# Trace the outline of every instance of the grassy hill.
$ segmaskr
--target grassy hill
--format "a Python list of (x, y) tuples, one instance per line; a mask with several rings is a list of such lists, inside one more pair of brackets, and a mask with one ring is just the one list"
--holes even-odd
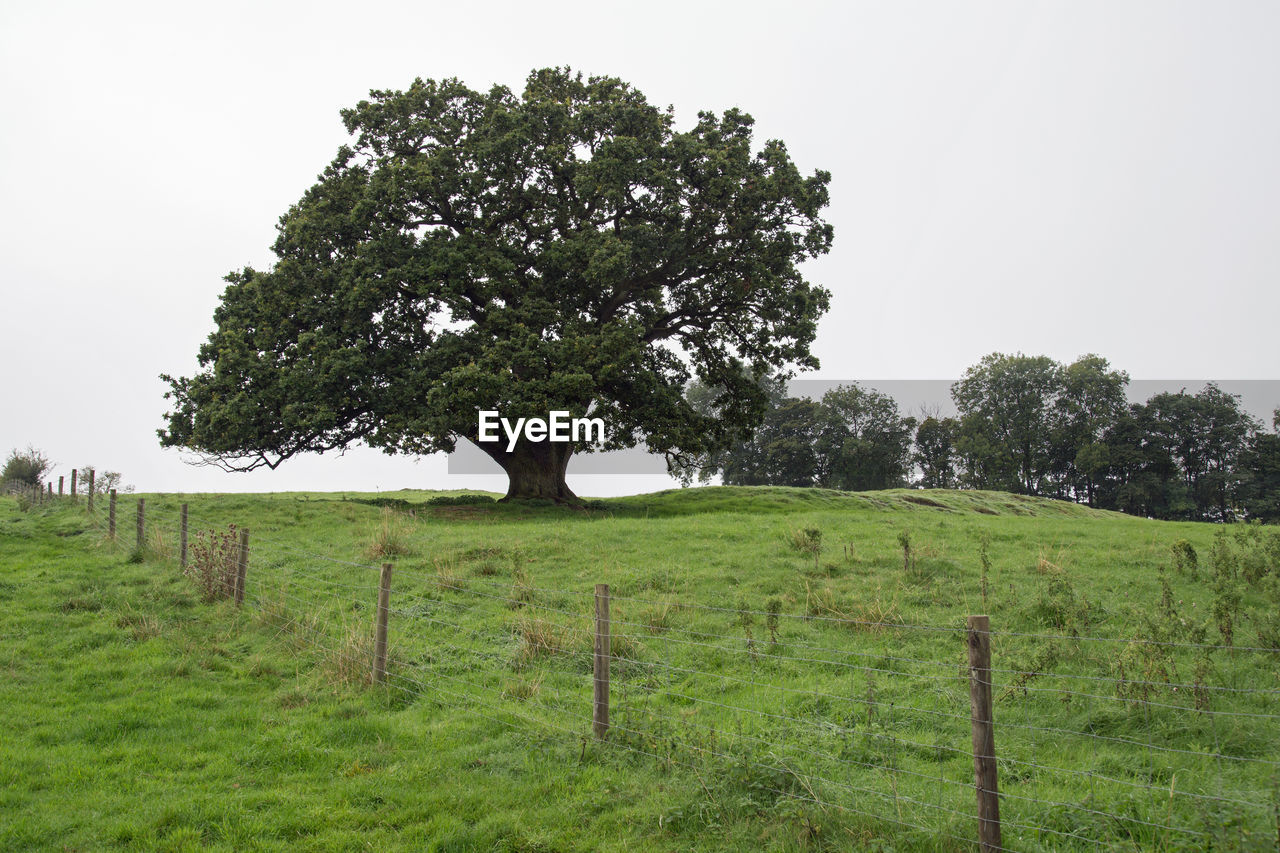
[[(105, 538), (105, 511), (64, 504), (26, 509), (0, 498), (0, 803), (0, 849), (443, 850), (971, 850), (975, 834), (964, 617), (990, 613), (1005, 843), (1011, 849), (1275, 849), (1279, 739), (1280, 655), (1268, 651), (1280, 633), (1280, 543), (1275, 530), (1152, 522), (1048, 500), (988, 492), (900, 491), (855, 494), (803, 489), (715, 487), (595, 501), (586, 510), (500, 505), (481, 493), (146, 495), (147, 547), (133, 549), (134, 497), (120, 497), (118, 541)], [(207, 601), (176, 563), (178, 509), (189, 503), (192, 536), (236, 524), (251, 530), (246, 606)], [(590, 737), (592, 590), (608, 582), (613, 596), (612, 724), (606, 743)], [(393, 562), (390, 683), (367, 682), (379, 564)]]

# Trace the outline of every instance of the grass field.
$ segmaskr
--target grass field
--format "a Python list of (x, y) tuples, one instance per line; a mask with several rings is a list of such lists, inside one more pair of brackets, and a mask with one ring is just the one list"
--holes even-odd
[[(147, 547), (133, 548), (134, 496), (120, 496), (118, 541), (106, 539), (103, 501), (92, 516), (67, 502), (25, 509), (10, 497), (0, 503), (0, 850), (976, 850), (965, 616), (990, 613), (1005, 847), (1014, 850), (1276, 850), (1280, 753), (1280, 615), (1280, 540), (1275, 529), (1160, 523), (1002, 493), (907, 491), (855, 494), (793, 489), (703, 488), (593, 502), (587, 510), (496, 505), (483, 496), (408, 491), (385, 494), (147, 495)], [(189, 503), (192, 532), (251, 529), (245, 607), (207, 601), (176, 564), (178, 507)], [(593, 585), (608, 582), (613, 596), (612, 730), (603, 744), (591, 738), (591, 615)], [(389, 684), (368, 683), (379, 563), (394, 563)]]

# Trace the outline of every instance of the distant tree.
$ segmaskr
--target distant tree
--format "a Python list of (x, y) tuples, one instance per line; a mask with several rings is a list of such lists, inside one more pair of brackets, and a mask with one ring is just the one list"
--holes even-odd
[(1053, 469), (1061, 495), (1085, 501), (1091, 506), (1095, 506), (1097, 482), (1105, 475), (1109, 457), (1108, 448), (1102, 441), (1104, 433), (1117, 422), (1127, 408), (1125, 392), (1130, 377), (1123, 371), (1112, 371), (1107, 359), (1090, 353), (1078, 359), (1062, 371), (1062, 385), (1053, 410)]
[(1155, 411), (1146, 404), (1135, 404), (1129, 407), (1103, 435), (1098, 458), (1106, 462), (1096, 487), (1096, 506), (1146, 517), (1166, 519), (1194, 517), (1194, 505), (1189, 490), (1180, 475), (1179, 467), (1167, 442), (1158, 431)]
[(54, 465), (43, 452), (29, 445), (26, 450), (20, 451), (16, 449), (12, 450), (0, 475), (0, 482), (11, 483), (21, 483), (31, 486), (43, 486), (44, 476)]
[(860, 491), (894, 488), (905, 485), (910, 473), (912, 436), (916, 423), (914, 418), (902, 416), (895, 399), (872, 389), (867, 389), (855, 384), (829, 390), (820, 401), (820, 427), (815, 448), (818, 459), (817, 485), (841, 490)]
[(1280, 521), (1280, 407), (1274, 412), (1272, 433), (1257, 432), (1239, 460), (1240, 485), (1240, 503), (1248, 517), (1271, 522)]
[(818, 473), (818, 457), (816, 446), (822, 423), (820, 404), (804, 398), (786, 398), (766, 414), (764, 422), (749, 440), (738, 444), (724, 455), (721, 465), (723, 482), (727, 485), (774, 485), (802, 487), (815, 485)]
[(965, 484), (979, 488), (999, 489), (1029, 494), (1039, 494), (1048, 481), (1053, 466), (1053, 409), (1063, 387), (1063, 368), (1047, 356), (1007, 355), (994, 352), (966, 371), (963, 378), (952, 386), (952, 396), (960, 413), (960, 435), (957, 444), (963, 462)]
[(1152, 430), (1176, 462), (1187, 490), (1195, 506), (1190, 517), (1230, 521), (1234, 516), (1232, 505), (1238, 485), (1237, 462), (1260, 424), (1240, 407), (1239, 397), (1222, 391), (1216, 384), (1210, 383), (1194, 396), (1185, 392), (1157, 394), (1146, 403), (1152, 417)]
[[(752, 448), (752, 438), (760, 427), (752, 428), (739, 424), (729, 443), (707, 448), (697, 453), (685, 453), (674, 456), (669, 461), (670, 473), (687, 486), (695, 480), (705, 483), (721, 474), (731, 459), (742, 459), (759, 451)], [(686, 386), (685, 397), (690, 407), (698, 416), (709, 419), (718, 417), (717, 403), (725, 393), (725, 388), (694, 379)], [(787, 399), (787, 378), (781, 374), (767, 375), (756, 380), (744, 372), (744, 380), (755, 383), (764, 397), (766, 417)]]
[(950, 489), (957, 487), (956, 467), (959, 461), (957, 446), (960, 428), (959, 423), (955, 418), (940, 418), (930, 415), (920, 422), (916, 430), (913, 460), (922, 472), (920, 483), (924, 488)]
[[(94, 493), (99, 494), (105, 494), (114, 489), (121, 493), (130, 493), (134, 491), (134, 485), (122, 485), (123, 477), (121, 473), (113, 471), (98, 471), (95, 466), (83, 466), (77, 470), (84, 472), (95, 470), (94, 485)], [(83, 483), (83, 488), (87, 491), (89, 485), (86, 477)]]

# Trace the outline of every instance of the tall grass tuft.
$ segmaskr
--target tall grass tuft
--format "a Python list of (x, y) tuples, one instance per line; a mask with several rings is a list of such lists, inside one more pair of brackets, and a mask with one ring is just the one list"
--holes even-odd
[(160, 621), (154, 616), (140, 612), (127, 603), (124, 612), (117, 617), (116, 626), (129, 632), (133, 640), (141, 642), (159, 635), (161, 631)]
[(366, 551), (367, 558), (375, 560), (407, 555), (413, 553), (409, 541), (413, 526), (407, 517), (387, 506), (383, 510), (380, 522), (371, 535)]
[(373, 631), (370, 625), (358, 620), (347, 625), (342, 635), (334, 645), (324, 649), (323, 669), (331, 681), (347, 685), (360, 685), (372, 682), (372, 670), (374, 643)]
[(507, 605), (515, 610), (529, 604), (534, 604), (536, 597), (536, 592), (531, 579), (527, 571), (524, 567), (517, 564), (514, 568), (514, 578), (512, 590)]
[(434, 575), (434, 585), (442, 592), (453, 592), (465, 590), (465, 583), (458, 573), (456, 560), (451, 557), (437, 557), (433, 559)]
[(157, 526), (153, 526), (147, 538), (146, 547), (153, 558), (163, 561), (170, 561), (175, 557), (174, 548), (171, 540), (167, 539), (162, 529)]
[(673, 600), (664, 598), (649, 605), (640, 615), (640, 621), (650, 634), (660, 634), (671, 628), (671, 617), (673, 613), (680, 605)]
[(806, 613), (811, 617), (839, 620), (852, 630), (860, 630), (876, 633), (903, 621), (896, 594), (886, 599), (877, 588), (875, 596), (848, 606), (839, 601), (834, 591), (829, 586), (815, 592), (806, 582)]
[(542, 680), (540, 677), (535, 679), (518, 678), (506, 684), (502, 692), (502, 697), (521, 701), (526, 701), (537, 695), (541, 687)]
[(514, 631), (519, 643), (515, 660), (516, 667), (520, 668), (529, 663), (542, 657), (565, 653), (580, 644), (576, 633), (573, 629), (541, 619), (523, 616), (514, 623)]

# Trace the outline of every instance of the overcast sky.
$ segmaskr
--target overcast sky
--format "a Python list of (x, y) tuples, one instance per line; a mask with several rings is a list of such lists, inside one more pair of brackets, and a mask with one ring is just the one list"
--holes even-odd
[[(834, 293), (815, 346), (824, 380), (953, 378), (991, 351), (1046, 354), (1064, 362), (1095, 351), (1139, 379), (1274, 379), (1280, 377), (1280, 49), (1280, 4), (1273, 2), (1108, 2), (574, 3), (419, 3), (6, 4), (0, 14), (3, 121), (0, 164), (0, 452), (34, 443), (66, 468), (91, 463), (149, 491), (505, 487), (505, 478), (446, 476), (444, 458), (415, 460), (365, 451), (288, 461), (277, 471), (242, 476), (189, 467), (155, 440), (166, 408), (159, 373), (190, 375), (229, 270), (270, 264), (276, 219), (310, 186), (346, 138), (337, 112), (378, 88), (404, 89), (414, 78), (458, 77), (477, 89), (501, 82), (518, 91), (531, 68), (555, 65), (622, 77), (689, 126), (700, 109), (743, 108), (757, 120), (757, 139), (782, 138), (802, 171), (830, 170), (834, 250), (805, 272)], [(665, 478), (569, 478), (579, 495), (619, 494), (661, 488)]]

